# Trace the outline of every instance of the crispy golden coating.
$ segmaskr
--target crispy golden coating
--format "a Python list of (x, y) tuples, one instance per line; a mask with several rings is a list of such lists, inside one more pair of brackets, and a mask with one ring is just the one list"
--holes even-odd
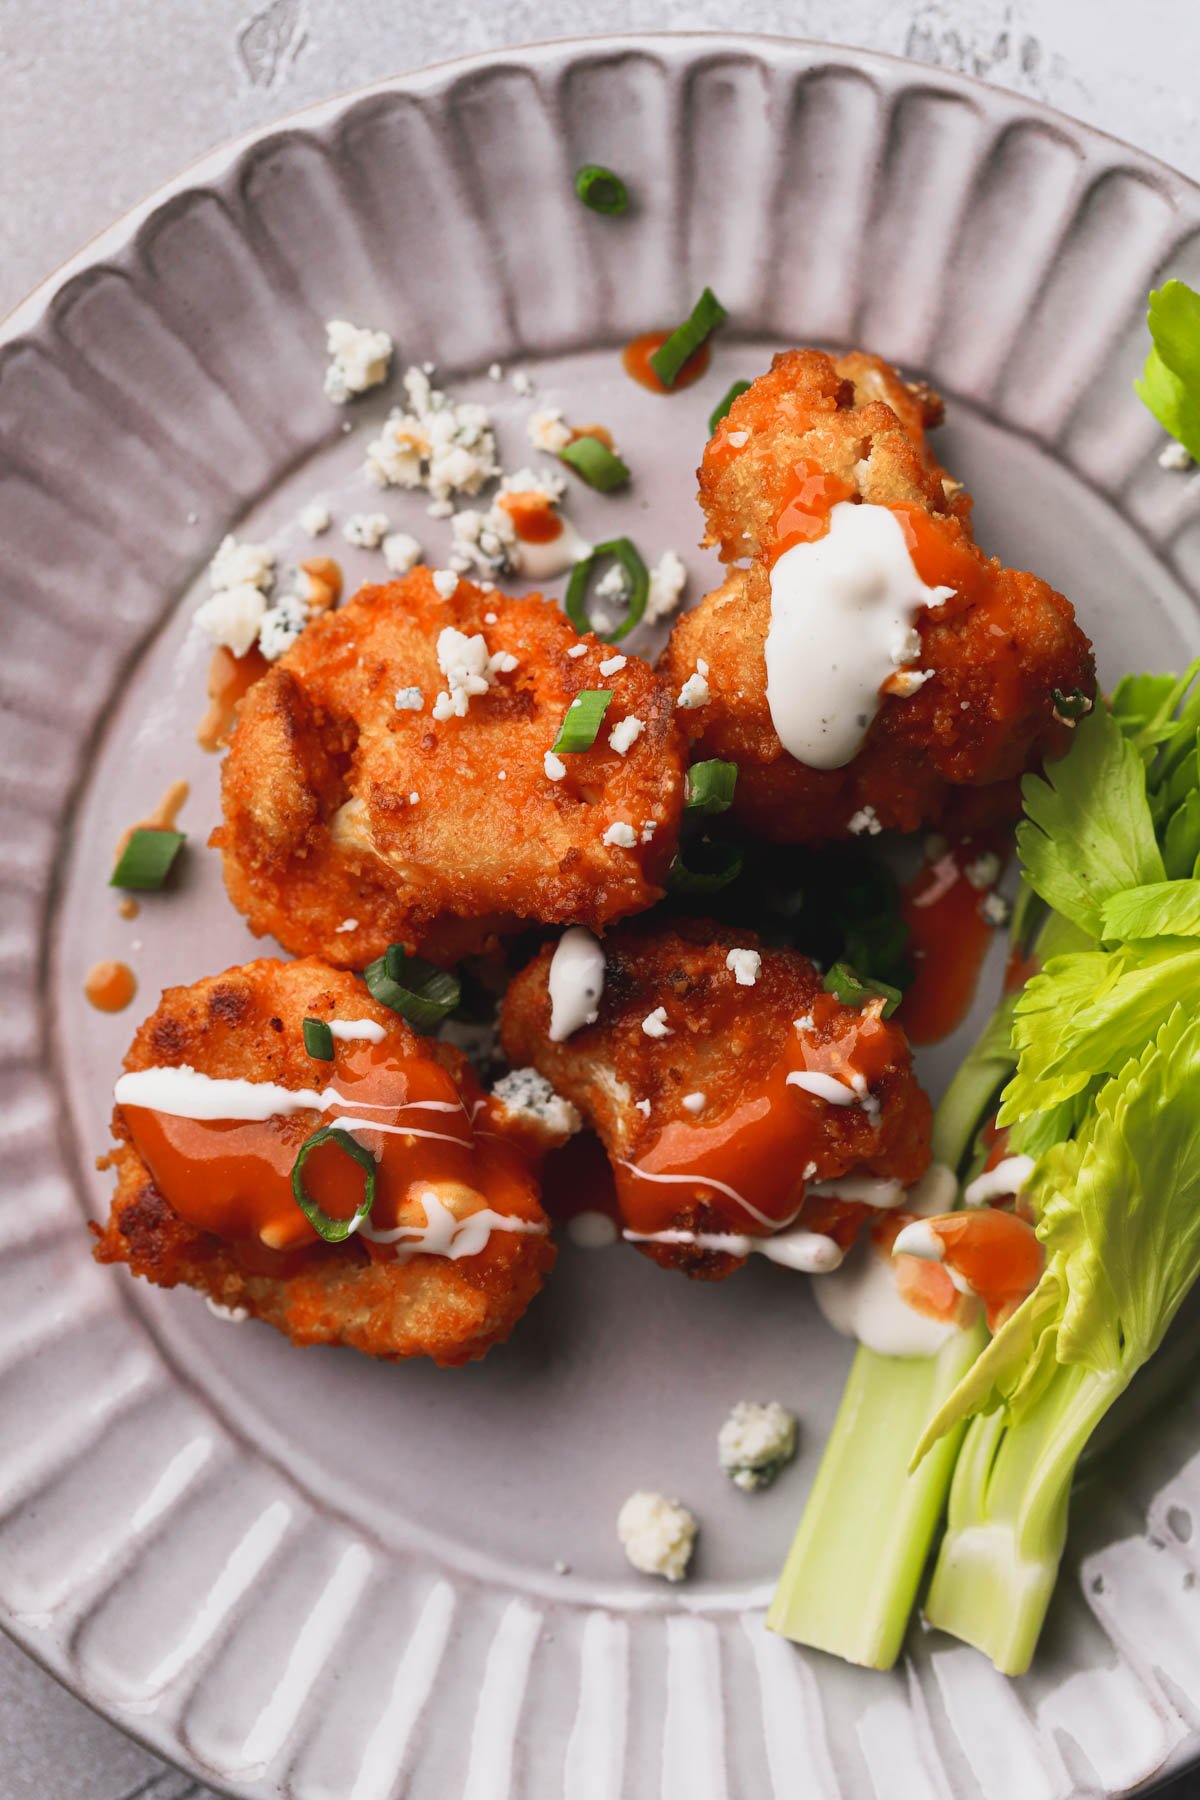
[[(1091, 650), (1068, 601), (1033, 574), (1009, 570), (984, 557), (970, 535), (970, 497), (937, 465), (923, 431), (940, 417), (940, 403), (926, 389), (905, 384), (886, 364), (858, 353), (838, 359), (804, 349), (783, 354), (734, 404), (705, 450), (699, 492), (708, 521), (708, 539), (732, 567), (724, 583), (678, 621), (661, 667), (677, 690), (702, 660), (709, 666), (710, 702), (687, 714), (696, 756), (731, 759), (740, 765), (734, 812), (749, 828), (777, 842), (819, 842), (848, 835), (855, 815), (868, 806), (883, 827), (909, 831), (934, 820), (982, 822), (1010, 807), (1013, 779), (1065, 745), (1067, 735), (1054, 715), (1053, 691), (1094, 690)], [(943, 606), (923, 612), (916, 623), (922, 646), (913, 667), (934, 673), (912, 694), (886, 693), (857, 755), (843, 768), (814, 770), (790, 757), (779, 740), (768, 707), (764, 649), (770, 622), (770, 564), (781, 512), (795, 496), (798, 466), (834, 479), (837, 496), (918, 510), (927, 517), (932, 551), (969, 577)]]
[[(849, 1243), (866, 1215), (866, 1208), (805, 1193), (806, 1185), (861, 1172), (911, 1185), (930, 1163), (930, 1102), (915, 1081), (905, 1034), (871, 1008), (861, 1014), (826, 995), (814, 964), (794, 951), (765, 949), (751, 932), (724, 929), (704, 920), (679, 920), (668, 926), (625, 924), (605, 937), (605, 982), (598, 1020), (563, 1042), (551, 1042), (548, 973), (554, 946), (548, 946), (511, 982), (500, 1021), (505, 1054), (514, 1065), (533, 1065), (577, 1108), (597, 1133), (614, 1168), (626, 1224), (633, 1226), (646, 1197), (621, 1177), (628, 1164), (667, 1167), (661, 1153), (670, 1133), (695, 1130), (696, 1181), (650, 1192), (651, 1204), (668, 1208), (656, 1225), (696, 1233), (744, 1232), (748, 1224), (714, 1186), (722, 1178), (781, 1222), (789, 1222), (803, 1202), (799, 1223)], [(865, 1103), (835, 1106), (784, 1084), (783, 1073), (795, 1060), (799, 1019), (806, 1066), (864, 1070)], [(744, 1260), (698, 1244), (638, 1245), (661, 1264), (704, 1278), (723, 1278)], [(758, 951), (762, 962), (752, 987), (739, 983), (727, 960), (733, 949)], [(671, 1035), (648, 1036), (644, 1024), (661, 1006)]]
[[(535, 596), (515, 601), (462, 581), (445, 601), (423, 567), (402, 581), (363, 589), (345, 607), (314, 622), (244, 699), (222, 775), (223, 824), (216, 833), (230, 897), (257, 933), (271, 933), (290, 950), (359, 968), (394, 941), (443, 961), (484, 949), (525, 922), (582, 922), (598, 928), (655, 902), (674, 852), (683, 797), (684, 737), (663, 682), (628, 652), (622, 669), (605, 676), (598, 667), (615, 653), (591, 635), (581, 640), (556, 606)], [(514, 661), (487, 676), (492, 685), (471, 697), (464, 716), (433, 717), (434, 698), (448, 687), (438, 659), (439, 635), (448, 628), (484, 638), (489, 655)], [(610, 688), (614, 696), (594, 749), (561, 758), (567, 772), (556, 781), (544, 761), (574, 696), (588, 688)], [(623, 754), (610, 746), (609, 734), (625, 717), (641, 720), (641, 731)], [(420, 710), (397, 707), (398, 691), (420, 689)], [(603, 842), (613, 825), (629, 827), (633, 845)]]
[[(133, 1273), (163, 1287), (191, 1286), (226, 1308), (242, 1308), (300, 1345), (343, 1344), (387, 1361), (425, 1355), (453, 1366), (479, 1357), (509, 1334), (555, 1261), (549, 1236), (493, 1229), (482, 1251), (454, 1260), (426, 1253), (402, 1261), (355, 1236), (338, 1245), (319, 1242), (279, 1253), (242, 1237), (225, 1237), (188, 1222), (161, 1191), (134, 1143), (129, 1122), (118, 1105), (112, 1118), (117, 1147), (100, 1165), (116, 1168), (117, 1186), (105, 1227), (94, 1227), (97, 1261), (127, 1264)], [(459, 1051), (415, 1036), (401, 1019), (372, 1000), (360, 980), (312, 959), (291, 963), (263, 959), (184, 987), (167, 989), (156, 1011), (139, 1028), (124, 1064), (127, 1070), (187, 1065), (208, 1076), (275, 1082), (294, 1089), (336, 1078), (348, 1045), (338, 1044), (335, 1064), (315, 1063), (302, 1044), (303, 1018), (374, 1020), (388, 1033), (382, 1049), (400, 1059), (432, 1059), (452, 1075), (466, 1094), (477, 1093)], [(493, 1191), (485, 1169), (479, 1190), (442, 1188), (443, 1198), (459, 1219), (486, 1205), (539, 1226), (545, 1223), (533, 1174), (516, 1177), (506, 1163), (502, 1196)], [(292, 1152), (315, 1130), (318, 1115), (307, 1112), (271, 1121), (271, 1128)]]

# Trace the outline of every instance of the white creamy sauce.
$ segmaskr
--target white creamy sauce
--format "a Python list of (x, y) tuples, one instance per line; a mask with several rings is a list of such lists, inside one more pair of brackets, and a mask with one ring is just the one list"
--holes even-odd
[(546, 542), (532, 542), (518, 538), (508, 554), (516, 572), (529, 579), (539, 581), (552, 579), (570, 570), (575, 564), (591, 555), (593, 547), (579, 533), (570, 520), (559, 515), (562, 529), (556, 537)]
[(551, 960), (548, 978), (548, 987), (551, 1003), (549, 1037), (552, 1042), (562, 1042), (579, 1029), (596, 1021), (604, 988), (605, 960), (601, 944), (588, 929), (572, 925), (560, 938)]
[(426, 1223), (423, 1227), (402, 1225), (390, 1230), (375, 1230), (367, 1218), (361, 1222), (360, 1229), (363, 1236), (377, 1243), (401, 1246), (400, 1257), (405, 1260), (413, 1254), (432, 1254), (456, 1261), (484, 1250), (493, 1229), (521, 1235), (547, 1235), (549, 1223), (528, 1221), (483, 1207), (461, 1220), (442, 1203), (433, 1190), (427, 1190), (419, 1197), (426, 1213)]
[(813, 1197), (831, 1197), (850, 1202), (860, 1202), (880, 1211), (900, 1207), (906, 1201), (906, 1191), (899, 1181), (863, 1175), (849, 1175), (811, 1186), (808, 1191)]
[[(867, 1238), (861, 1239), (836, 1271), (815, 1284), (815, 1296), (822, 1314), (833, 1328), (881, 1354), (905, 1357), (934, 1355), (956, 1330), (957, 1326), (932, 1319), (909, 1306), (898, 1293), (890, 1258), (880, 1254)], [(930, 1217), (952, 1208), (958, 1187), (951, 1169), (935, 1162), (923, 1177), (904, 1197), (904, 1209)]]
[(771, 619), (765, 646), (768, 703), (773, 724), (786, 751), (808, 766), (824, 769), (841, 768), (854, 757), (881, 703), (881, 683), (920, 652), (913, 626), (922, 609), (939, 606), (954, 593), (951, 588), (927, 586), (917, 573), (899, 520), (888, 507), (843, 502), (832, 507), (827, 535), (784, 550), (771, 571)]
[(334, 1089), (290, 1089), (271, 1082), (253, 1082), (239, 1078), (208, 1077), (186, 1064), (178, 1067), (156, 1067), (125, 1073), (115, 1083), (114, 1098), (118, 1103), (203, 1122), (220, 1121), (263, 1122), (275, 1116), (287, 1116), (303, 1110), (323, 1111), (331, 1106), (352, 1104)]
[(964, 1205), (977, 1208), (993, 1199), (1018, 1194), (1029, 1180), (1035, 1166), (1035, 1159), (1026, 1155), (1016, 1155), (1005, 1158), (992, 1169), (984, 1172), (967, 1185), (963, 1195)]
[(831, 1104), (842, 1106), (855, 1104), (859, 1097), (853, 1089), (835, 1077), (818, 1071), (793, 1071), (787, 1075), (785, 1085), (793, 1085)]
[(806, 1273), (824, 1273), (837, 1269), (844, 1253), (832, 1238), (800, 1228), (792, 1228), (764, 1237), (733, 1233), (698, 1233), (682, 1229), (668, 1229), (653, 1233), (639, 1233), (626, 1229), (622, 1234), (628, 1242), (692, 1246), (737, 1257), (759, 1254), (776, 1263)]
[(350, 1021), (334, 1020), (329, 1021), (329, 1029), (334, 1039), (342, 1041), (366, 1041), (377, 1044), (383, 1041), (387, 1033), (383, 1026), (372, 1020), (363, 1019)]

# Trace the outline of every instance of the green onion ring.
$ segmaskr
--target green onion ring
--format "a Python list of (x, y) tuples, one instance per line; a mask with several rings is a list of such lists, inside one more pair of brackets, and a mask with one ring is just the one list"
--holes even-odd
[[(328, 1243), (344, 1242), (357, 1228), (360, 1222), (369, 1215), (375, 1200), (376, 1168), (374, 1157), (345, 1130), (338, 1127), (323, 1127), (307, 1139), (299, 1150), (291, 1172), (292, 1192), (297, 1204), (320, 1237)], [(327, 1141), (333, 1143), (362, 1167), (366, 1175), (363, 1199), (350, 1219), (333, 1219), (310, 1197), (304, 1185), (303, 1168), (310, 1152)]]
[(555, 740), (551, 748), (552, 753), (580, 753), (592, 749), (613, 695), (612, 690), (589, 690), (581, 690), (572, 702), (565, 713)]
[(630, 479), (630, 471), (627, 465), (597, 437), (584, 433), (565, 446), (559, 453), (560, 460), (571, 466), (590, 487), (601, 492), (612, 492)]
[(335, 1051), (333, 1035), (329, 1025), (326, 1021), (312, 1017), (306, 1017), (303, 1021), (302, 1031), (305, 1048), (308, 1054), (316, 1060), (334, 1061)]
[(132, 833), (110, 877), (109, 886), (141, 891), (160, 890), (186, 838), (184, 833), (171, 829), (139, 827)]
[(718, 759), (711, 759), (695, 763), (687, 770), (685, 808), (708, 815), (716, 814), (728, 810), (733, 801), (738, 772), (738, 764)]
[(644, 615), (649, 592), (649, 574), (643, 559), (630, 539), (622, 537), (597, 546), (588, 557), (575, 564), (569, 580), (564, 600), (564, 608), (579, 634), (593, 630), (587, 614), (586, 600), (598, 564), (609, 558), (618, 560), (629, 579), (630, 591), (626, 617), (614, 630), (596, 633), (606, 642), (616, 643), (629, 633)]
[(364, 973), (364, 981), (373, 998), (401, 1016), (418, 1032), (429, 1032), (456, 1008), (461, 996), (461, 983), (456, 975), (418, 957), (408, 955), (400, 944), (392, 944), (381, 956), (368, 965)]
[[(700, 845), (715, 865), (711, 870), (685, 863), (683, 851), (677, 853), (668, 871), (667, 884), (671, 892), (680, 896), (710, 895), (721, 890), (737, 879), (741, 872), (744, 860), (742, 850), (732, 843), (701, 840)], [(698, 846), (692, 845), (693, 853)]]
[(840, 961), (834, 963), (826, 973), (823, 984), (825, 991), (831, 993), (841, 1003), (848, 1006), (861, 1006), (876, 998), (884, 999), (883, 1018), (890, 1018), (901, 1002), (902, 994), (900, 989), (882, 982), (859, 976), (850, 964)]
[(589, 209), (604, 215), (620, 215), (628, 209), (629, 199), (626, 185), (618, 175), (602, 165), (584, 164), (575, 172), (574, 185), (577, 196)]
[(709, 288), (705, 287), (691, 314), (650, 357), (651, 366), (666, 388), (672, 387), (685, 363), (696, 353), (714, 329), (729, 315)]

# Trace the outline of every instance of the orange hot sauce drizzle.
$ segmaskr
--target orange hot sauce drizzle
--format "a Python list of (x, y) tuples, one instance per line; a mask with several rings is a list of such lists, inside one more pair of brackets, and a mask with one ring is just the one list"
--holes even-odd
[(916, 874), (903, 891), (901, 915), (910, 932), (907, 949), (916, 975), (904, 997), (898, 1015), (911, 1043), (923, 1045), (940, 1041), (961, 1023), (972, 1003), (983, 962), (994, 937), (994, 929), (981, 911), (987, 890), (976, 889), (966, 878), (963, 868), (981, 854), (991, 853), (1006, 859), (1011, 849), (1011, 838), (1001, 830), (974, 835), (948, 847), (942, 856)]
[(533, 543), (548, 543), (558, 538), (563, 532), (562, 522), (548, 496), (535, 490), (501, 494), (498, 504), (509, 513), (517, 537), (523, 541)]
[(89, 1003), (98, 1010), (113, 1013), (123, 1010), (133, 998), (136, 991), (136, 979), (132, 971), (126, 964), (116, 961), (100, 961), (91, 968), (84, 982), (84, 994)]
[(197, 743), (206, 751), (217, 751), (227, 743), (234, 721), (238, 703), (261, 676), (265, 674), (269, 665), (258, 649), (252, 646), (240, 659), (225, 647), (217, 647), (210, 662), (207, 681), (208, 707), (197, 730)]
[[(877, 1007), (851, 1017), (845, 1030), (823, 1042), (794, 1033), (781, 1058), (759, 1088), (710, 1126), (676, 1119), (665, 1125), (631, 1164), (615, 1166), (617, 1200), (626, 1226), (644, 1234), (668, 1229), (698, 1206), (705, 1207), (705, 1230), (765, 1235), (793, 1221), (804, 1201), (806, 1164), (828, 1158), (825, 1125), (829, 1103), (787, 1082), (788, 1073), (806, 1071), (831, 1075), (848, 1083), (851, 1075), (861, 1075), (868, 1085), (898, 1056), (898, 1033), (882, 1021)], [(811, 1009), (818, 1030), (839, 1008), (829, 995), (820, 995)], [(830, 1228), (847, 1223), (850, 1209), (835, 1201), (827, 1221)]]
[(945, 1263), (959, 1273), (985, 1307), (989, 1327), (994, 1333), (1036, 1286), (1044, 1267), (1044, 1250), (1031, 1224), (1010, 1211), (985, 1207), (940, 1216), (927, 1222), (943, 1246)]
[[(292, 1195), (291, 1172), (300, 1148), (313, 1133), (337, 1117), (354, 1117), (354, 1133), (376, 1156), (375, 1204), (370, 1218), (373, 1230), (393, 1230), (401, 1221), (419, 1228), (425, 1221), (419, 1195), (426, 1184), (454, 1184), (479, 1194), (498, 1212), (523, 1211), (533, 1190), (526, 1159), (498, 1134), (470, 1124), (471, 1102), (482, 1097), (465, 1079), (462, 1093), (451, 1075), (430, 1059), (399, 1057), (386, 1041), (378, 1045), (355, 1043), (340, 1047), (335, 1063), (314, 1063), (313, 1087), (331, 1087), (353, 1104), (259, 1121), (198, 1121), (127, 1104), (121, 1109), (134, 1144), (170, 1206), (190, 1224), (223, 1239), (284, 1252), (307, 1249), (321, 1241)], [(364, 1170), (332, 1143), (312, 1151), (303, 1169), (306, 1191), (331, 1218), (351, 1217), (363, 1195)], [(390, 1259), (405, 1248), (361, 1240), (373, 1259)], [(450, 1102), (453, 1112), (423, 1110), (414, 1102)], [(371, 1133), (371, 1121), (408, 1130)]]
[(709, 345), (705, 342), (682, 365), (673, 384), (669, 387), (661, 381), (650, 360), (673, 333), (665, 330), (644, 333), (630, 341), (622, 351), (622, 364), (625, 371), (631, 378), (653, 393), (670, 394), (688, 386), (701, 378), (707, 370), (711, 355)]

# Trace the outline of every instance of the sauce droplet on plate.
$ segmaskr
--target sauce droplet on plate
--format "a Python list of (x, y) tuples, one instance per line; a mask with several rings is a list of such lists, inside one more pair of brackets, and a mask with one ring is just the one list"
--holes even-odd
[(268, 662), (255, 647), (239, 658), (223, 646), (215, 650), (210, 663), (207, 681), (208, 707), (197, 730), (197, 743), (205, 750), (215, 752), (226, 744), (233, 726), (237, 705), (255, 682), (268, 670)]
[(518, 539), (531, 543), (546, 543), (554, 541), (562, 534), (563, 526), (549, 497), (539, 490), (506, 493), (500, 496), (499, 505), (509, 514)]
[(670, 331), (652, 331), (640, 335), (629, 342), (622, 352), (622, 364), (626, 373), (634, 380), (651, 392), (664, 395), (676, 392), (700, 379), (708, 368), (711, 353), (707, 343), (703, 344), (681, 367), (673, 384), (669, 387), (663, 383), (654, 369), (650, 359), (672, 334)]
[(114, 1013), (124, 1009), (133, 998), (136, 991), (136, 979), (131, 969), (123, 962), (107, 960), (94, 964), (84, 981), (84, 993), (90, 1004), (100, 1011)]

